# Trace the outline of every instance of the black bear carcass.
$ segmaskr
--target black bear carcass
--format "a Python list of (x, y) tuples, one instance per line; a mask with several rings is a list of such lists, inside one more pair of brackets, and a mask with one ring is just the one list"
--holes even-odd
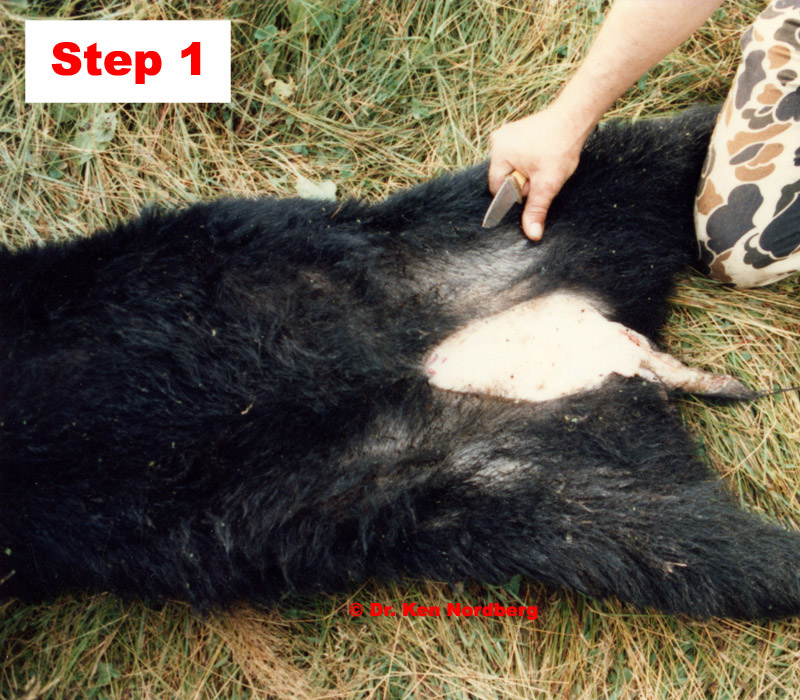
[(552, 206), (543, 243), (533, 244), (522, 236), (516, 211), (492, 232), (480, 228), (489, 199), (485, 164), (420, 185), (376, 204), (267, 199), (218, 201), (168, 213), (152, 213), (85, 239), (0, 254), (0, 595), (39, 599), (72, 590), (110, 590), (122, 595), (184, 599), (201, 608), (241, 600), (272, 602), (287, 590), (332, 591), (367, 577), (505, 581), (515, 574), (673, 612), (755, 617), (793, 614), (800, 609), (800, 538), (735, 508), (714, 474), (693, 454), (692, 443), (666, 397), (670, 388), (737, 397), (749, 395), (735, 380), (699, 373), (654, 350), (650, 342), (662, 325), (674, 274), (696, 258), (691, 205), (715, 114), (701, 109), (672, 119), (606, 125), (590, 138), (577, 171)]

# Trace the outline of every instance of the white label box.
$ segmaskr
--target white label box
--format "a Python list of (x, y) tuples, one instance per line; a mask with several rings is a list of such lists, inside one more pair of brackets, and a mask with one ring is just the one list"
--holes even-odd
[(30, 20), (25, 22), (25, 59), (26, 103), (131, 103), (230, 102), (230, 20), (159, 21), (84, 20)]

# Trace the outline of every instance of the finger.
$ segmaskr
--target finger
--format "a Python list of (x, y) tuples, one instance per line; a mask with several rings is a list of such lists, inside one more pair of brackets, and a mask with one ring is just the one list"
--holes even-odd
[(497, 162), (491, 160), (488, 174), (489, 188), (492, 194), (496, 194), (508, 175), (513, 171), (513, 167), (506, 161), (502, 160), (498, 160)]

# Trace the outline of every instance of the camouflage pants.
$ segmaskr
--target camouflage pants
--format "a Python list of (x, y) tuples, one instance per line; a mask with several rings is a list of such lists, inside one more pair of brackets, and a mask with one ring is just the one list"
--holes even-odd
[(742, 37), (742, 61), (714, 131), (699, 186), (695, 207), (695, 221), (701, 256), (713, 278), (742, 287), (762, 286), (800, 271), (800, 0), (773, 0)]

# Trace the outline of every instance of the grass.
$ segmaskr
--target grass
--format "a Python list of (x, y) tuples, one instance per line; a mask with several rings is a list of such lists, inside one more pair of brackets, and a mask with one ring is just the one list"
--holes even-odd
[[(215, 2), (78, 0), (5, 0), (0, 11), (0, 244), (14, 246), (87, 235), (152, 203), (178, 204), (225, 195), (293, 195), (303, 179), (334, 182), (340, 195), (373, 198), (485, 157), (488, 135), (495, 126), (545, 105), (581, 58), (607, 7), (598, 0), (523, 3), (504, 0), (289, 1), (219, 0)], [(290, 600), (275, 610), (246, 607), (202, 618), (176, 602), (156, 609), (104, 595), (60, 599), (46, 605), (0, 604), (0, 698), (539, 698), (794, 697), (800, 685), (800, 622), (747, 623), (713, 620), (701, 622), (637, 611), (614, 600), (601, 602), (515, 580), (500, 589), (472, 583), (455, 591), (439, 583), (374, 584), (337, 596)], [(36, 16), (129, 19), (230, 18), (233, 24), (233, 101), (227, 105), (25, 105), (22, 20)], [(664, 343), (692, 365), (734, 373), (756, 387), (799, 385), (800, 283), (793, 279), (763, 290), (731, 291), (696, 275), (687, 275), (678, 286)], [(700, 447), (744, 506), (790, 528), (800, 529), (799, 481), (800, 396), (789, 392), (750, 404), (723, 406), (685, 399), (680, 408)], [(609, 116), (641, 117), (723, 99), (736, 66), (738, 35), (763, 3), (733, 2), (626, 94)], [(349, 603), (445, 605), (494, 601), (538, 605), (538, 619), (350, 617)]]

